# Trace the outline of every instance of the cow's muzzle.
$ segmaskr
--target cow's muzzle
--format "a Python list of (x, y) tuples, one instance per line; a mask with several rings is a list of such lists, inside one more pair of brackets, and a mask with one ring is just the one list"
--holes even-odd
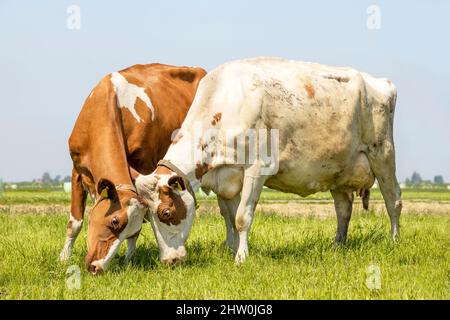
[(186, 251), (184, 247), (181, 247), (177, 249), (172, 249), (162, 255), (160, 259), (161, 263), (169, 265), (175, 265), (179, 264), (185, 260), (186, 256)]
[(104, 271), (101, 265), (95, 262), (91, 264), (88, 267), (89, 272), (94, 275), (99, 275), (103, 274), (103, 270)]

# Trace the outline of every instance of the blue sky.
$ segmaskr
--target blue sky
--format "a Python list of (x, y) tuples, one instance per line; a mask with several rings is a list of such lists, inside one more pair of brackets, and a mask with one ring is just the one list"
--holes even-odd
[[(0, 153), (0, 177), (5, 181), (29, 180), (40, 177), (45, 170), (52, 174), (69, 175), (71, 168), (67, 140), (85, 98), (93, 87), (105, 74), (138, 63), (159, 62), (178, 65), (197, 65), (209, 70), (226, 61), (255, 56), (268, 55), (340, 66), (350, 66), (377, 76), (390, 78), (398, 87), (398, 96), (395, 123), (395, 137), (397, 152), (397, 173), (402, 181), (416, 169), (424, 178), (431, 179), (434, 175), (443, 174), (446, 181), (450, 181), (450, 18), (450, 1), (444, 1), (244, 1), (240, 0), (216, 1), (10, 1), (0, 0)], [(77, 5), (81, 10), (81, 29), (72, 31), (66, 27), (68, 5)], [(380, 30), (370, 30), (366, 26), (368, 5), (378, 5), (381, 10)]]

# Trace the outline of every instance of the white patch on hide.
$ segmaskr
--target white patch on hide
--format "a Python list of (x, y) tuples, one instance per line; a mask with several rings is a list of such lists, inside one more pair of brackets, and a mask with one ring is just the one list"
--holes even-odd
[(136, 85), (129, 83), (124, 76), (123, 76), (118, 72), (114, 72), (111, 76), (111, 81), (113, 85), (114, 90), (117, 96), (117, 103), (119, 108), (127, 108), (131, 113), (138, 123), (144, 120), (136, 113), (135, 105), (137, 98), (141, 99), (147, 106), (151, 110), (153, 122), (155, 115), (155, 110), (148, 96), (145, 92), (145, 88), (140, 87)]

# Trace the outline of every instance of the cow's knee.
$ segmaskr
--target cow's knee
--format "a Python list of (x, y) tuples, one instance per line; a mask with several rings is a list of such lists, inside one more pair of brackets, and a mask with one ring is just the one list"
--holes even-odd
[(249, 207), (247, 207), (242, 210), (238, 210), (235, 221), (236, 227), (236, 228), (238, 232), (247, 231), (251, 224), (252, 223), (253, 209)]
[(77, 237), (79, 233), (81, 230), (83, 222), (83, 219), (79, 220), (75, 219), (72, 215), (67, 224), (67, 236), (70, 237)]
[(395, 204), (395, 208), (398, 214), (399, 216), (401, 212), (403, 207), (402, 200), (396, 200)]

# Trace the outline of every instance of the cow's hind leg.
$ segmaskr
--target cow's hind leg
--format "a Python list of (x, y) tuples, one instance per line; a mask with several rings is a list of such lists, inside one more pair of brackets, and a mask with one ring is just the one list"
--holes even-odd
[[(226, 239), (225, 244), (230, 248), (236, 251), (235, 243), (235, 239), (238, 235), (235, 224), (235, 219), (236, 213), (240, 200), (239, 195), (232, 199), (231, 200), (225, 199), (218, 194), (218, 202), (220, 209), (221, 214), (224, 218), (226, 226)], [(238, 238), (237, 241), (238, 243)]]
[(331, 193), (334, 200), (334, 204), (337, 216), (337, 220), (338, 224), (337, 229), (335, 240), (335, 247), (343, 243), (346, 241), (349, 224), (352, 212), (353, 197), (353, 193), (349, 193), (332, 190)]
[(381, 147), (374, 149), (369, 155), (369, 162), (377, 180), (385, 202), (386, 208), (390, 218), (391, 226), (391, 232), (390, 230), (391, 238), (394, 240), (400, 236), (400, 230), (399, 221), (402, 208), (401, 192), (395, 173), (395, 155), (393, 143), (384, 143)]
[(260, 173), (259, 166), (255, 165), (245, 171), (241, 196), (241, 200), (237, 210), (235, 222), (238, 233), (238, 238), (239, 242), (235, 258), (235, 263), (238, 264), (243, 263), (248, 255), (248, 238), (253, 219), (255, 209), (267, 176), (261, 176)]
[(65, 261), (70, 258), (75, 241), (82, 227), (85, 208), (87, 192), (84, 189), (82, 185), (81, 175), (77, 173), (74, 168), (72, 171), (71, 212), (71, 215), (67, 224), (66, 233), (66, 240), (63, 248), (60, 254), (60, 261)]

